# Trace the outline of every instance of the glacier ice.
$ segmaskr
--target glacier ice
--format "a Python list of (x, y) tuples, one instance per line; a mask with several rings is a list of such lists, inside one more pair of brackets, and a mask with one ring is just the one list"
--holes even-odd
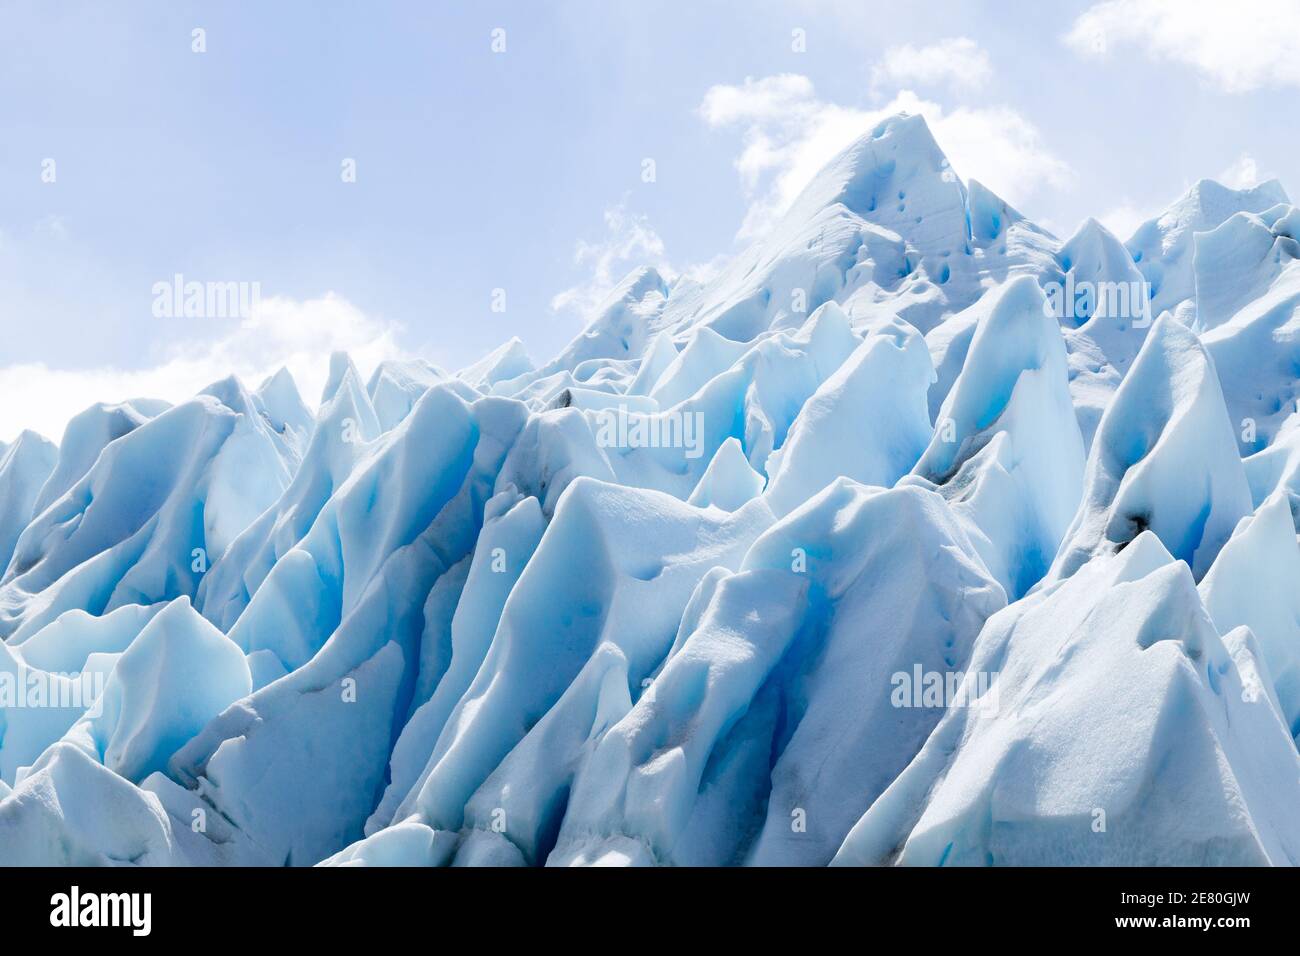
[(807, 401), (792, 425), (786, 443), (767, 461), (771, 480), (766, 497), (782, 516), (815, 495), (841, 475), (872, 485), (890, 487), (916, 463), (930, 437), (931, 427), (925, 401), (933, 372), (923, 338), (905, 322), (873, 329), (858, 347)]
[(34, 432), (25, 431), (9, 446), (0, 445), (0, 566), (8, 566), (20, 535), (37, 513), (44, 487), (51, 480), (58, 461), (58, 449), (50, 442)]
[(1071, 575), (1094, 556), (1120, 550), (1145, 529), (1154, 530), (1174, 556), (1186, 562), (1199, 580), (1241, 517), (1252, 511), (1249, 488), (1213, 361), (1196, 335), (1166, 313), (1152, 327), (1141, 350), (1099, 423), (1086, 468), (1083, 499), (1048, 576), (1054, 579)]
[(1151, 531), (1145, 531), (1120, 554), (1099, 556), (1074, 575), (1007, 608), (989, 620), (974, 648), (971, 670), (998, 675), (981, 697), (948, 710), (918, 755), (849, 832), (834, 861), (841, 864), (1016, 865), (1069, 864), (1114, 865), (1294, 864), (1300, 851), (1300, 823), (1292, 811), (1300, 791), (1296, 749), (1271, 699), (1258, 687), (1259, 663), (1253, 640), (1235, 630), (1222, 637), (1202, 605), (1187, 563), (1174, 560)]
[(175, 405), (148, 398), (92, 406), (70, 421), (58, 446), (30, 431), (0, 450), (0, 864), (340, 866), (1290, 864), (1300, 861), (1300, 388), (1300, 215), (1276, 181), (1241, 191), (1204, 180), (1126, 240), (1089, 219), (1063, 241), (951, 166), (920, 117), (898, 115), (868, 130), (814, 177), (780, 222), (703, 281), (634, 269), (560, 355), (536, 365), (516, 338), (455, 372), (413, 358), (383, 360), (366, 380), (348, 355), (335, 353), (315, 412), (284, 369), (253, 389), (230, 377)]
[(1065, 344), (1037, 283), (1028, 276), (1012, 279), (980, 300), (986, 310), (980, 314), (961, 371), (936, 415), (937, 431), (911, 472), (914, 480), (938, 489), (967, 524), (986, 565), (1013, 600), (1020, 597), (1045, 574), (1078, 507), (1083, 485), (1084, 448), (1068, 386)]

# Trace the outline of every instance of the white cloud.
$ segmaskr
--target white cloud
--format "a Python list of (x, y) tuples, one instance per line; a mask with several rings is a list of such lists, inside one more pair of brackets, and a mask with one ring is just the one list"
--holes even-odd
[[(105, 367), (78, 369), (52, 367), (42, 362), (0, 366), (0, 440), (12, 440), (22, 429), (31, 428), (58, 442), (68, 419), (95, 402), (115, 402), (137, 397), (154, 397), (176, 402), (233, 373), (252, 389), (283, 365), (291, 371), (307, 404), (314, 407), (327, 378), (329, 353), (338, 350), (348, 351), (364, 375), (382, 360), (404, 355), (397, 342), (398, 326), (369, 317), (340, 296), (330, 294), (304, 302), (278, 296), (264, 299), (251, 318), (229, 321), (229, 328), (214, 339), (172, 350), (155, 364), (136, 369)], [(162, 322), (179, 322), (185, 319), (158, 319)]]
[(618, 283), (633, 268), (644, 265), (652, 265), (668, 278), (672, 272), (662, 239), (650, 225), (645, 215), (627, 212), (625, 202), (607, 209), (604, 214), (606, 235), (598, 242), (579, 241), (576, 245), (573, 260), (575, 264), (592, 270), (587, 279), (553, 296), (550, 307), (555, 311), (572, 310), (589, 319)]
[(719, 126), (744, 121), (774, 121), (786, 117), (790, 112), (801, 109), (814, 97), (814, 87), (810, 79), (800, 74), (779, 74), (756, 80), (748, 77), (742, 86), (718, 85), (709, 89), (700, 108), (701, 113), (710, 125)]
[(550, 304), (553, 311), (573, 311), (586, 322), (594, 317), (614, 289), (633, 269), (648, 265), (654, 267), (670, 285), (681, 278), (704, 284), (721, 272), (730, 258), (729, 254), (721, 253), (706, 261), (676, 267), (668, 259), (664, 242), (643, 214), (628, 212), (625, 201), (604, 211), (606, 235), (598, 242), (577, 241), (573, 262), (590, 270), (589, 276), (581, 282), (553, 296)]
[(1148, 206), (1140, 206), (1127, 200), (1098, 217), (1098, 221), (1122, 241), (1127, 241), (1143, 223), (1159, 215), (1164, 211), (1164, 207)]
[(955, 88), (977, 89), (986, 84), (992, 74), (989, 56), (974, 40), (966, 37), (942, 39), (934, 44), (919, 47), (907, 44), (886, 50), (882, 61), (873, 68), (873, 85), (907, 86), (911, 85), (928, 86), (949, 85)]
[(1258, 185), (1261, 181), (1258, 165), (1254, 158), (1243, 152), (1234, 162), (1216, 177), (1219, 182), (1233, 189), (1245, 189)]
[(1074, 176), (1068, 164), (1046, 148), (1036, 127), (1019, 113), (1006, 106), (947, 109), (908, 90), (900, 91), (888, 104), (876, 110), (847, 107), (817, 99), (812, 83), (804, 76), (786, 74), (710, 88), (700, 108), (701, 116), (713, 127), (744, 125), (742, 151), (735, 164), (751, 204), (738, 237), (744, 239), (760, 235), (772, 226), (814, 176), (837, 153), (888, 116), (902, 112), (922, 115), (958, 174), (979, 180), (1013, 204), (1021, 204), (1043, 186), (1066, 187)]
[(1300, 4), (1293, 0), (1159, 0), (1108, 0), (1093, 5), (1077, 18), (1064, 41), (1083, 55), (1104, 56), (1115, 47), (1131, 43), (1141, 46), (1147, 56), (1156, 60), (1180, 63), (1193, 68), (1227, 92), (1242, 93), (1268, 86), (1300, 86)]

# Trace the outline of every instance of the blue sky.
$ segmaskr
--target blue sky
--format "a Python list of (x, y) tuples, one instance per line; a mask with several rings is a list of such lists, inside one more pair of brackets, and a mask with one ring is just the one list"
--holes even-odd
[[(32, 426), (56, 439), (67, 416), (90, 402), (154, 393), (175, 401), (229, 370), (252, 379), (287, 361), (314, 401), (331, 347), (350, 348), (365, 371), (383, 355), (418, 355), (455, 370), (516, 334), (540, 363), (577, 332), (602, 291), (642, 260), (702, 275), (764, 228), (820, 163), (885, 110), (922, 110), (961, 176), (976, 176), (1064, 238), (1089, 214), (1127, 233), (1203, 175), (1244, 183), (1275, 176), (1300, 192), (1300, 130), (1290, 120), (1300, 79), (1300, 4), (1292, 0), (1135, 0), (1131, 3), (880, 2), (576, 0), (498, 2), (60, 3), (2, 1), (0, 25), (0, 441)], [(187, 280), (258, 282), (264, 306), (258, 326), (227, 318), (158, 318), (152, 311), (155, 284), (179, 273)], [(492, 290), (506, 289), (506, 312), (491, 311)], [(505, 52), (492, 52), (493, 29), (505, 29)], [(355, 160), (356, 182), (343, 182), (342, 163)], [(206, 51), (194, 52), (194, 29), (202, 28)], [(654, 160), (654, 182), (643, 181), (644, 160)]]

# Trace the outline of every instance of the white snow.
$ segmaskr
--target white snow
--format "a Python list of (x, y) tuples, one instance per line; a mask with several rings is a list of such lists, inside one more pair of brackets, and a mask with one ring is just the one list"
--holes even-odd
[[(516, 338), (454, 374), (410, 356), (381, 362), (365, 384), (348, 355), (334, 354), (318, 412), (312, 414), (284, 369), (253, 389), (230, 377), (175, 405), (147, 398), (86, 409), (55, 445), (30, 432), (0, 451), (0, 864), (385, 865), (1263, 864), (1300, 862), (1300, 387), (1300, 216), (1276, 182), (1238, 191), (1204, 180), (1125, 242), (1088, 219), (1063, 242), (950, 165), (919, 116), (882, 121), (828, 163), (775, 227), (704, 282), (635, 268), (561, 354), (536, 366)], [(1123, 289), (1117, 301), (1082, 289)]]
[(980, 301), (978, 320), (961, 372), (938, 412), (936, 432), (912, 472), (918, 482), (938, 489), (965, 522), (982, 557), (1012, 600), (1021, 596), (1045, 574), (1080, 503), (1084, 466), (1084, 448), (1068, 386), (1065, 345), (1057, 322), (1047, 314), (1043, 292), (1031, 277), (1014, 278)]
[(1082, 502), (1049, 575), (1054, 579), (1071, 575), (1093, 557), (1120, 550), (1145, 529), (1153, 529), (1173, 555), (1189, 564), (1197, 578), (1203, 575), (1241, 517), (1251, 512), (1251, 498), (1214, 365), (1198, 337), (1166, 314), (1154, 323), (1139, 354), (1101, 420), (1088, 459)]
[(1012, 605), (989, 621), (974, 648), (969, 672), (996, 676), (976, 705), (950, 708), (913, 762), (851, 829), (835, 859), (840, 864), (991, 865), (1091, 864), (1112, 865), (1295, 864), (1300, 857), (1300, 823), (1293, 810), (1300, 793), (1300, 758), (1270, 697), (1250, 691), (1238, 657), (1249, 654), (1250, 642), (1226, 644), (1201, 604), (1188, 565), (1173, 559), (1149, 530), (1120, 554), (1097, 557), (1068, 580)]

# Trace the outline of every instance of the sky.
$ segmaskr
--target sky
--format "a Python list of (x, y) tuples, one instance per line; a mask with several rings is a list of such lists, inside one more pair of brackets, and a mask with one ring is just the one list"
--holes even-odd
[[(347, 349), (366, 374), (382, 358), (420, 357), (454, 372), (516, 335), (540, 365), (577, 333), (618, 279), (641, 263), (703, 278), (768, 228), (823, 163), (888, 113), (922, 112), (959, 175), (979, 180), (1064, 239), (1089, 215), (1125, 237), (1203, 176), (1240, 186), (1275, 177), (1300, 196), (1300, 125), (1293, 122), (1300, 77), (1300, 0), (1161, 0), (1028, 2), (933, 0), (922, 5), (862, 0), (557, 0), (384, 2), (58, 2), (0, 0), (0, 442), (30, 427), (58, 442), (68, 417), (92, 403), (155, 395), (176, 402), (233, 371), (250, 385), (287, 364), (310, 404), (318, 399), (332, 349)], [(247, 315), (168, 308), (186, 283), (236, 283), (259, 298)]]

